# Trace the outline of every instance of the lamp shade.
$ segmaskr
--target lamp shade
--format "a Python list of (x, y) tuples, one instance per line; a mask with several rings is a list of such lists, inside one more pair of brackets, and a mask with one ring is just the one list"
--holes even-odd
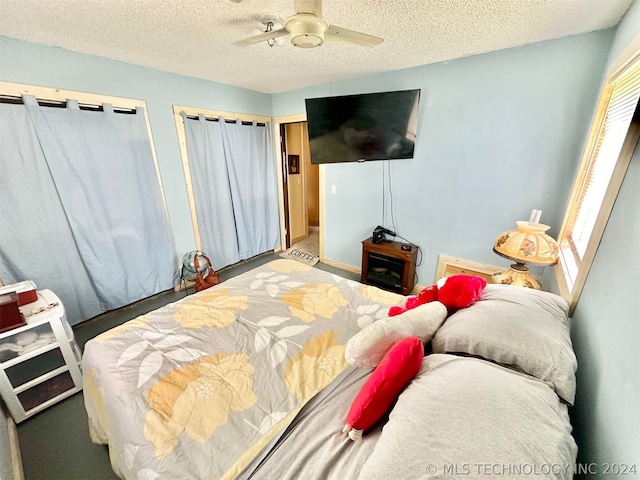
[(544, 232), (551, 227), (547, 225), (525, 221), (517, 221), (517, 228), (503, 233), (496, 238), (493, 249), (495, 253), (508, 259), (521, 263), (540, 266), (547, 266), (557, 264), (558, 256), (558, 246), (555, 240)]

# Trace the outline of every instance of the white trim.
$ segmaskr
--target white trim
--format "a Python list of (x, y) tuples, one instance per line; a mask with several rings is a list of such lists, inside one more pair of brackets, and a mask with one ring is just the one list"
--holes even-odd
[[(580, 263), (576, 277), (572, 285), (567, 281), (562, 254), (559, 258), (559, 261), (554, 268), (559, 289), (561, 294), (570, 304), (570, 316), (572, 315), (587, 279), (590, 268), (594, 260), (618, 194), (623, 182), (624, 178), (640, 136), (640, 124), (635, 122), (631, 124), (611, 178), (607, 191), (602, 203), (584, 255)], [(561, 242), (564, 234), (564, 228), (559, 238)], [(565, 216), (569, 216), (569, 208)], [(574, 207), (573, 203), (570, 208)]]
[(306, 113), (302, 113), (304, 114), (297, 114), (285, 116), (275, 117), (273, 119), (274, 124), (290, 123), (305, 122), (307, 121)]
[(325, 193), (325, 184), (326, 178), (325, 165), (320, 163), (319, 168), (319, 256), (321, 261), (326, 262), (327, 260), (325, 254), (325, 227), (326, 209), (325, 200), (326, 202)]
[(186, 133), (184, 123), (184, 119), (179, 113), (184, 110), (175, 105), (173, 106), (174, 118), (178, 139), (181, 158), (182, 162), (185, 185), (191, 216), (195, 242), (196, 250), (202, 250), (198, 223), (194, 197), (186, 144)]
[(13, 480), (24, 480), (24, 476), (20, 450), (19, 445), (19, 439), (15, 422), (8, 410), (4, 405), (0, 404), (0, 414), (4, 417), (6, 424), (6, 428), (8, 441), (9, 453), (11, 460), (11, 469), (13, 473)]
[[(294, 115), (282, 116), (273, 118), (273, 130), (274, 140), (273, 144), (276, 166), (278, 182), (279, 209), (280, 223), (281, 249), (286, 251), (286, 239), (285, 218), (283, 180), (283, 160), (280, 146), (281, 142), (280, 128), (281, 124), (295, 123), (307, 121), (306, 114), (296, 114)], [(319, 207), (320, 211), (320, 225), (319, 232), (320, 256), (320, 261), (324, 261), (322, 249), (323, 243), (323, 223), (322, 219), (323, 203), (322, 193), (320, 193), (321, 198)], [(322, 188), (321, 184), (318, 188)]]
[(274, 150), (274, 159), (276, 166), (276, 173), (278, 193), (278, 204), (280, 228), (280, 250), (286, 250), (286, 240), (285, 215), (284, 208), (283, 167), (281, 149), (281, 145), (280, 124), (274, 120), (272, 127), (272, 142)]
[(633, 61), (634, 57), (640, 54), (640, 34), (635, 37), (611, 63), (608, 68), (606, 78), (609, 79), (613, 77), (621, 71), (626, 66)]
[(7, 419), (9, 438), (9, 444), (14, 475), (14, 480), (25, 480), (19, 444), (19, 438), (15, 422), (12, 417), (8, 416)]
[(358, 267), (347, 264), (342, 262), (331, 260), (325, 259), (322, 263), (347, 271), (361, 275), (361, 267)]
[(0, 92), (5, 95), (19, 96), (26, 95), (32, 95), (39, 99), (64, 102), (70, 99), (77, 100), (80, 105), (100, 105), (104, 103), (109, 103), (116, 107), (133, 109), (137, 107), (144, 107), (146, 112), (146, 103), (144, 100), (119, 97), (93, 93), (68, 90), (39, 86), (0, 81)]
[(214, 110), (196, 107), (187, 106), (173, 105), (173, 111), (178, 114), (183, 111), (189, 116), (196, 116), (199, 114), (203, 114), (207, 117), (212, 118), (223, 117), (227, 120), (239, 120), (249, 122), (255, 121), (261, 123), (266, 123), (271, 122), (271, 117), (243, 113)]
[[(568, 278), (569, 274), (562, 253), (554, 269), (555, 276), (560, 295), (569, 303), (570, 309), (569, 315), (572, 316), (587, 279), (589, 271), (594, 260), (617, 196), (624, 180), (626, 172), (640, 135), (640, 125), (632, 122), (627, 133), (604, 198), (601, 204), (599, 212), (584, 255), (578, 266), (577, 272), (573, 281)], [(607, 72), (607, 77), (602, 86), (597, 106), (589, 128), (589, 132), (574, 181), (571, 193), (564, 213), (564, 217), (557, 241), (562, 245), (572, 214), (582, 189), (582, 184), (589, 167), (595, 146), (600, 136), (600, 130), (609, 106), (609, 102), (616, 80), (632, 65), (640, 65), (640, 35), (633, 40), (611, 64)]]

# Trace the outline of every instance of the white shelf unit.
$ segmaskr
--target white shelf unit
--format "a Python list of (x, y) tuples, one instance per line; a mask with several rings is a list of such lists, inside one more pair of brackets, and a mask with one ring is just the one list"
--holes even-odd
[(75, 341), (73, 332), (66, 319), (64, 307), (56, 295), (51, 290), (39, 290), (38, 301), (19, 307), (28, 324), (0, 334), (0, 393), (16, 423), (20, 422), (82, 389), (82, 377), (80, 368), (81, 354)]

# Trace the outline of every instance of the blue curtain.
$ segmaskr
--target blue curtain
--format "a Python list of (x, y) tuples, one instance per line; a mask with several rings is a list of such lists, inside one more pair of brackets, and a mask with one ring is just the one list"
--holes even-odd
[(69, 322), (73, 324), (100, 314), (103, 310), (87, 271), (80, 257), (76, 244), (35, 132), (24, 105), (0, 104), (0, 276), (5, 284), (28, 280), (34, 281), (38, 289), (51, 289), (61, 300), (64, 305)]
[[(178, 275), (175, 253), (158, 183), (144, 117), (141, 109), (134, 114), (115, 114), (109, 104), (103, 105), (104, 112), (79, 110), (77, 102), (69, 101), (66, 108), (40, 107), (34, 97), (25, 96), (23, 100), (26, 111), (34, 133), (32, 140), (38, 144), (48, 168), (38, 168), (39, 181), (50, 182), (54, 185), (65, 222), (51, 219), (44, 225), (53, 229), (52, 238), (57, 235), (58, 224), (65, 224), (73, 238), (64, 249), (50, 252), (51, 258), (66, 258), (68, 262), (81, 265), (99, 303), (99, 311), (92, 305), (70, 318), (72, 324), (101, 312), (118, 308), (172, 287), (177, 283)], [(2, 278), (5, 282), (32, 278), (37, 266), (28, 264), (19, 250), (5, 252), (3, 244), (3, 257), (4, 271), (14, 273)], [(2, 190), (20, 191), (21, 183), (5, 182), (3, 174)], [(64, 289), (55, 282), (45, 279), (46, 287), (58, 292)], [(14, 158), (2, 156), (2, 163), (13, 164)], [(12, 223), (6, 226), (19, 231), (22, 226)], [(15, 278), (17, 266), (22, 270), (21, 278)], [(76, 276), (75, 270), (63, 274)], [(28, 147), (33, 151), (38, 148), (35, 144)], [(46, 288), (41, 282), (37, 282), (39, 288)], [(50, 180), (43, 179), (48, 173)], [(62, 299), (66, 306), (68, 299)]]
[(241, 260), (236, 232), (234, 213), (222, 138), (220, 122), (206, 121), (202, 114), (197, 120), (187, 118), (185, 114), (181, 113), (185, 123), (186, 141), (194, 198), (196, 206), (202, 250), (209, 256), (215, 270), (236, 263)]
[(269, 125), (261, 126), (256, 124), (244, 125), (239, 120), (228, 124), (222, 116), (216, 121), (207, 121), (202, 114), (196, 119), (190, 119), (182, 112), (185, 124), (189, 161), (202, 246), (203, 250), (210, 255), (214, 268), (218, 269), (276, 248), (279, 244), (279, 219), (276, 168), (272, 153)]

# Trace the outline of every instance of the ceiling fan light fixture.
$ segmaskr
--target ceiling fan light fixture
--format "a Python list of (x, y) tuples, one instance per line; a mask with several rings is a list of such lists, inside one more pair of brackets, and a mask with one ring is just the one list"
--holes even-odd
[(289, 35), (292, 45), (303, 48), (313, 48), (324, 44), (325, 39), (332, 40), (369, 47), (377, 46), (384, 41), (382, 38), (334, 25), (330, 25), (322, 16), (322, 0), (294, 0), (296, 14), (288, 18), (282, 28), (274, 28), (283, 23), (275, 13), (262, 14), (262, 22), (266, 28), (264, 32), (233, 43), (238, 46), (245, 47), (266, 41), (269, 46), (280, 45), (281, 37)]
[(303, 48), (312, 48), (320, 46), (324, 41), (324, 33), (328, 27), (328, 22), (324, 19), (308, 14), (297, 14), (286, 20), (285, 27), (289, 33), (291, 43), (295, 46)]
[(324, 38), (318, 35), (308, 34), (302, 34), (291, 37), (291, 42), (294, 46), (302, 48), (312, 48), (320, 46), (324, 42)]

